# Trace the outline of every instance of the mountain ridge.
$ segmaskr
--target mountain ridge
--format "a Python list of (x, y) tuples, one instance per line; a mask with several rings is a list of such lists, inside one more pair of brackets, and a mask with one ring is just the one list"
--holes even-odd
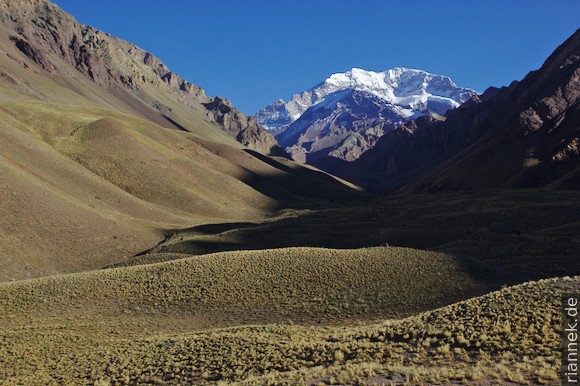
[[(327, 96), (336, 92), (349, 89), (368, 92), (392, 104), (396, 104), (400, 106), (426, 104), (427, 98), (437, 96), (427, 91), (437, 91), (441, 93), (450, 107), (457, 107), (477, 93), (474, 90), (457, 86), (449, 77), (430, 73), (422, 70), (401, 67), (397, 67), (380, 72), (369, 71), (355, 67), (345, 73), (335, 73), (315, 86), (301, 93), (294, 94), (288, 103), (281, 99), (262, 109), (253, 115), (260, 124), (269, 129), (276, 129), (294, 122), (310, 107), (320, 102)], [(273, 120), (269, 118), (270, 113), (274, 115), (277, 120)], [(404, 83), (402, 87), (398, 86), (400, 81)], [(425, 95), (421, 95), (420, 91), (424, 91)], [(274, 113), (278, 111), (278, 117)], [(430, 84), (433, 80), (435, 85)], [(411, 82), (418, 83), (413, 85)], [(413, 96), (417, 97), (414, 101)]]
[(276, 141), (251, 119), (243, 116), (224, 98), (207, 98), (202, 90), (171, 72), (159, 59), (129, 43), (81, 24), (51, 2), (4, 2), (0, 12), (0, 165), (0, 253), (1, 259), (0, 282), (102, 268), (148, 249), (158, 243), (169, 230), (202, 224), (249, 221), (264, 221), (277, 216), (282, 208), (313, 206), (329, 197), (357, 200), (360, 193), (352, 186), (317, 170), (297, 165), (281, 157), (270, 157), (244, 146), (241, 140), (269, 154)]
[[(271, 152), (282, 154), (274, 138), (251, 118), (242, 113), (233, 106), (224, 114), (219, 110), (206, 109), (205, 104), (218, 103), (224, 98), (212, 98), (207, 96), (203, 89), (182, 78), (170, 69), (158, 58), (134, 44), (112, 36), (90, 26), (81, 24), (50, 1), (39, 0), (31, 1), (22, 0), (16, 3), (4, 1), (3, 13), (0, 17), (4, 26), (9, 26), (13, 32), (8, 34), (14, 45), (33, 62), (49, 74), (70, 76), (70, 70), (63, 67), (58, 61), (63, 60), (103, 88), (130, 94), (161, 115), (155, 121), (165, 126), (188, 130), (186, 111), (179, 111), (172, 105), (176, 102), (202, 114), (207, 122), (222, 127), (224, 131), (244, 145), (267, 154)], [(151, 119), (151, 112), (141, 112)], [(155, 95), (161, 90), (166, 95)]]
[(474, 90), (457, 86), (449, 77), (429, 73), (421, 70), (398, 67), (380, 72), (368, 71), (356, 67), (344, 73), (336, 73), (312, 88), (302, 93), (295, 94), (289, 102), (279, 100), (261, 110), (254, 116), (259, 123), (271, 129), (279, 143), (295, 160), (323, 168), (335, 159), (352, 162), (375, 145), (378, 139), (397, 125), (426, 114), (442, 115), (477, 95)]
[[(578, 189), (580, 142), (580, 67), (580, 31), (579, 29), (550, 55), (539, 69), (532, 71), (522, 79), (500, 89), (488, 89), (483, 95), (448, 113), (445, 122), (413, 123), (398, 128), (379, 140), (375, 148), (367, 152), (354, 165), (343, 165), (336, 168), (337, 174), (379, 191), (398, 189), (404, 192), (421, 191), (523, 187), (541, 187)], [(361, 169), (368, 174), (360, 178)]]
[[(214, 385), (301, 384), (307, 385), (418, 384), (555, 384), (562, 376), (562, 295), (580, 292), (580, 126), (580, 32), (556, 51), (539, 70), (503, 89), (491, 88), (441, 115), (429, 104), (443, 108), (451, 91), (442, 83), (439, 97), (429, 99), (430, 88), (422, 81), (393, 95), (409, 107), (385, 103), (367, 78), (364, 90), (336, 90), (309, 108), (291, 125), (314, 123), (303, 131), (281, 130), (279, 135), (295, 135), (307, 161), (320, 163), (326, 170), (351, 171), (366, 186), (386, 195), (367, 194), (353, 184), (308, 165), (274, 155), (276, 143), (254, 120), (240, 113), (227, 98), (208, 98), (202, 90), (172, 72), (157, 58), (124, 41), (83, 26), (55, 6), (36, 0), (0, 0), (0, 353), (0, 385)], [(231, 39), (219, 39), (218, 46), (231, 56)], [(413, 106), (408, 97), (412, 88), (423, 90)], [(218, 5), (217, 27), (232, 20), (220, 17), (226, 10)], [(158, 9), (173, 19), (176, 11), (166, 4)], [(195, 32), (205, 39), (220, 36), (197, 28)], [(426, 113), (408, 121), (412, 107)], [(415, 194), (465, 188), (473, 191)], [(340, 27), (358, 29), (360, 24), (350, 23)], [(540, 189), (512, 189), (539, 185)]]

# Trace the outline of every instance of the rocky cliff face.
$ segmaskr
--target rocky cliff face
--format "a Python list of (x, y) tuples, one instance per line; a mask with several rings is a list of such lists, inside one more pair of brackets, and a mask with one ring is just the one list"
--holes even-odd
[(215, 100), (205, 95), (204, 90), (185, 80), (171, 70), (156, 57), (133, 44), (111, 36), (92, 27), (79, 24), (75, 19), (50, 2), (39, 0), (1, 0), (0, 5), (0, 20), (9, 33), (13, 44), (41, 70), (53, 75), (70, 76), (71, 67), (60, 65), (63, 61), (105, 89), (119, 90), (139, 99), (166, 118), (162, 124), (187, 130), (190, 125), (186, 114), (181, 113), (185, 108), (200, 114), (210, 123), (216, 123), (232, 136), (245, 145), (265, 153), (278, 149), (277, 144), (272, 135), (232, 106), (227, 117), (221, 116), (221, 110), (206, 109), (206, 106), (213, 106)]
[(364, 154), (359, 161), (345, 167), (339, 174), (380, 191), (398, 188), (407, 191), (525, 187), (540, 187), (580, 189), (580, 47), (580, 29), (556, 50), (539, 70), (531, 72), (521, 81), (499, 90), (491, 89), (478, 98), (474, 98), (458, 109), (448, 112), (444, 121), (417, 121), (398, 128), (380, 139), (375, 148)]
[(385, 132), (394, 127), (394, 122), (401, 122), (401, 107), (383, 103), (381, 99), (367, 92), (352, 90), (346, 90), (330, 95), (323, 101), (313, 106), (304, 112), (301, 117), (284, 130), (276, 135), (277, 140), (296, 160), (316, 165), (320, 164), (321, 160), (329, 156), (348, 161), (352, 161), (356, 159), (367, 150), (373, 147), (376, 142)]
[(216, 122), (229, 134), (241, 143), (250, 148), (266, 154), (282, 156), (286, 156), (286, 154), (278, 144), (272, 135), (259, 126), (253, 118), (246, 116), (238, 110), (234, 108), (229, 100), (217, 97), (203, 104), (207, 110), (211, 120)]

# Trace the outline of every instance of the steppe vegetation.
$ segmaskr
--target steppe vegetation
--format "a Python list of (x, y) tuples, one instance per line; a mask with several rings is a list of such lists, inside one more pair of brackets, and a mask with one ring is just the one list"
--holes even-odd
[(232, 326), (251, 323), (293, 322), (307, 324), (352, 323), (356, 321), (407, 315), (464, 299), (486, 290), (486, 284), (475, 279), (453, 257), (440, 253), (401, 248), (376, 248), (341, 250), (309, 248), (293, 248), (258, 251), (228, 252), (192, 257), (163, 263), (105, 270), (5, 284), (0, 284), (0, 318), (5, 323), (12, 323), (11, 315), (17, 315), (17, 321), (26, 316), (35, 319), (99, 319), (176, 314), (194, 320), (204, 318), (211, 326)]
[(0, 102), (0, 249), (4, 266), (0, 273), (0, 282), (97, 269), (119, 262), (153, 246), (162, 240), (167, 231), (196, 225), (237, 221), (261, 222), (276, 216), (281, 208), (302, 208), (325, 204), (329, 198), (359, 201), (364, 195), (323, 173), (284, 160), (252, 155), (238, 143), (214, 127), (200, 124), (193, 133), (166, 128), (145, 119), (99, 106), (68, 105), (38, 102)]
[[(554, 80), (554, 84), (526, 81), (507, 87), (507, 102), (490, 103), (490, 126), (475, 131), (499, 136), (482, 141), (463, 130), (477, 121), (487, 125), (489, 120), (468, 114), (449, 135), (427, 135), (426, 147), (465, 156), (451, 158), (429, 186), (419, 173), (416, 183), (386, 196), (377, 196), (320, 170), (288, 160), (271, 136), (223, 98), (212, 98), (165, 67), (160, 60), (131, 44), (77, 23), (71, 16), (42, 0), (0, 0), (0, 90), (0, 385), (323, 385), (430, 385), (557, 384), (560, 368), (561, 294), (580, 291), (580, 192), (551, 188), (577, 189), (577, 104), (565, 102), (559, 94), (574, 95), (574, 77), (536, 73), (527, 79)], [(516, 104), (533, 119), (526, 124), (524, 138), (508, 124)], [(562, 115), (539, 119), (527, 107), (545, 105)], [(571, 47), (552, 57), (577, 60), (577, 34)], [(385, 158), (382, 153), (366, 172), (378, 165), (384, 179)], [(429, 191), (428, 186), (458, 190), (428, 194), (402, 194)], [(486, 146), (479, 149), (462, 142), (463, 134)], [(572, 72), (570, 64), (552, 62), (548, 67)], [(518, 186), (548, 188), (489, 190), (483, 188)], [(418, 150), (413, 143), (403, 149)]]
[[(0, 349), (0, 380), (5, 384), (39, 384), (86, 383), (98, 385), (239, 383), (244, 384), (376, 384), (418, 384), (425, 383), (448, 384), (556, 384), (559, 368), (559, 345), (561, 293), (580, 289), (580, 277), (532, 282), (498, 291), (403, 319), (350, 327), (338, 326), (317, 327), (282, 324), (215, 329), (193, 333), (169, 334), (153, 333), (134, 326), (136, 336), (99, 333), (93, 326), (53, 321), (35, 322), (34, 314), (22, 317), (3, 333)], [(19, 283), (19, 290), (35, 291), (39, 282)], [(10, 289), (11, 284), (2, 288), (3, 293)]]
[[(213, 144), (185, 133), (167, 131), (136, 118), (92, 108), (67, 111), (61, 106), (3, 104), (1, 115), (19, 118), (13, 125), (36, 140), (43, 155), (37, 163), (27, 162), (29, 175), (43, 175), (43, 190), (64, 199), (60, 206), (49, 204), (40, 196), (26, 210), (44, 220), (32, 233), (44, 235), (43, 250), (61, 251), (67, 272), (108, 267), (100, 270), (0, 284), (0, 384), (14, 385), (85, 384), (99, 385), (232, 383), (249, 384), (381, 384), (552, 384), (557, 383), (560, 291), (577, 287), (580, 279), (543, 281), (504, 289), (479, 298), (465, 300), (513, 282), (578, 273), (580, 202), (577, 192), (538, 190), (462, 192), (406, 196), (372, 197), (324, 182), (304, 199), (311, 182), (324, 175), (288, 163), (255, 158), (241, 149)], [(137, 256), (101, 251), (102, 261), (74, 251), (70, 241), (108, 240), (116, 249), (128, 240), (140, 240), (136, 227), (147, 229), (147, 247), (166, 236), (160, 244)], [(46, 170), (47, 148), (57, 151), (67, 168), (78, 167), (78, 184), (60, 185), (56, 166)], [(214, 209), (189, 200), (190, 181), (199, 182), (197, 194), (215, 202)], [(70, 218), (87, 220), (88, 214), (105, 216), (107, 223), (68, 224)], [(28, 230), (36, 222), (13, 210), (7, 223), (24, 220)], [(67, 239), (57, 224), (66, 219)], [(155, 188), (179, 180), (168, 191)], [(54, 245), (57, 231), (66, 247)], [(71, 202), (85, 211), (71, 213)], [(168, 170), (183, 172), (177, 180)], [(11, 249), (17, 253), (24, 236)], [(175, 205), (174, 198), (187, 200)]]

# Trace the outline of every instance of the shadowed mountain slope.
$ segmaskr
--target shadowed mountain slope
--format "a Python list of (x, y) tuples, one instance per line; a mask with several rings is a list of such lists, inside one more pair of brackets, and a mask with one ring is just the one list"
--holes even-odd
[(580, 31), (577, 31), (550, 56), (539, 70), (531, 72), (521, 81), (501, 89), (490, 89), (481, 96), (446, 114), (445, 120), (421, 119), (403, 126), (381, 138), (376, 146), (351, 165), (335, 165), (338, 175), (379, 191), (394, 189), (404, 186), (403, 191), (426, 191), (460, 189), (542, 187), (569, 189), (580, 189), (580, 79)]
[[(0, 0), (0, 282), (0, 296), (0, 385), (74, 385), (323, 384), (556, 384), (561, 369), (562, 293), (578, 293), (580, 280), (577, 264), (580, 241), (580, 190), (516, 189), (373, 196), (320, 170), (272, 154), (277, 147), (254, 122), (237, 111), (225, 98), (207, 98), (202, 91), (171, 72), (154, 57), (132, 45), (77, 23), (54, 5), (38, 0)], [(531, 97), (514, 85), (511, 92), (490, 92), (445, 118), (433, 114), (399, 129), (394, 137), (436, 138), (417, 147), (414, 139), (403, 143), (402, 155), (418, 154), (414, 168), (392, 174), (403, 179), (453, 159), (458, 150), (495, 131), (484, 122), (501, 123), (503, 101), (524, 108), (539, 97), (561, 95), (563, 99), (545, 99), (549, 114), (538, 104), (524, 116), (524, 128), (537, 128), (521, 135), (530, 139), (545, 129), (561, 140), (560, 129), (574, 127), (575, 70), (577, 55), (564, 50), (547, 74), (561, 74), (550, 81), (537, 72)], [(528, 283), (468, 299), (505, 284), (555, 276), (560, 278)], [(574, 161), (574, 146), (569, 142), (556, 160)], [(436, 131), (456, 121), (456, 130)], [(427, 145), (450, 145), (428, 152)], [(407, 189), (433, 189), (427, 184)], [(454, 171), (459, 183), (463, 175)]]

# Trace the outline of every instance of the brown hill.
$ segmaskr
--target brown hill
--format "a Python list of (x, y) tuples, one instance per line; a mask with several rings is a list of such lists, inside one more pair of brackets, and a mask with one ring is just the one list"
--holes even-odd
[[(580, 29), (565, 42), (550, 56), (539, 70), (531, 72), (520, 82), (514, 82), (508, 87), (488, 90), (479, 98), (475, 98), (456, 110), (448, 112), (444, 121), (421, 119), (384, 136), (372, 150), (363, 155), (360, 159), (337, 174), (380, 191), (404, 187), (402, 191), (424, 191), (466, 189), (539, 187), (580, 189)], [(343, 165), (335, 165), (335, 170), (340, 170)]]
[(130, 44), (78, 23), (55, 5), (41, 1), (1, 1), (0, 6), (0, 225), (0, 281), (93, 269), (114, 263), (153, 246), (162, 239), (167, 230), (207, 223), (235, 221), (262, 221), (277, 214), (278, 209), (290, 207), (301, 208), (317, 204), (321, 200), (358, 198), (358, 193), (327, 174), (297, 165), (283, 158), (270, 158), (246, 148), (234, 138), (264, 152), (277, 149), (270, 136), (261, 136), (263, 130), (232, 107), (227, 111), (209, 109), (203, 104), (222, 103), (221, 98), (209, 99), (203, 91), (173, 74), (155, 57)]
[(25, 57), (22, 64), (36, 68), (34, 72), (68, 77), (79, 72), (120, 99), (140, 115), (149, 118), (162, 125), (191, 131), (196, 129), (191, 122), (191, 115), (194, 111), (207, 122), (217, 123), (229, 134), (245, 145), (264, 153), (281, 151), (272, 135), (257, 124), (252, 118), (248, 117), (230, 105), (228, 111), (207, 107), (223, 102), (221, 98), (213, 99), (205, 95), (204, 91), (173, 72), (156, 57), (134, 45), (93, 28), (81, 24), (49, 1), (14, 1), (2, 0), (0, 19), (4, 28), (3, 34)]

